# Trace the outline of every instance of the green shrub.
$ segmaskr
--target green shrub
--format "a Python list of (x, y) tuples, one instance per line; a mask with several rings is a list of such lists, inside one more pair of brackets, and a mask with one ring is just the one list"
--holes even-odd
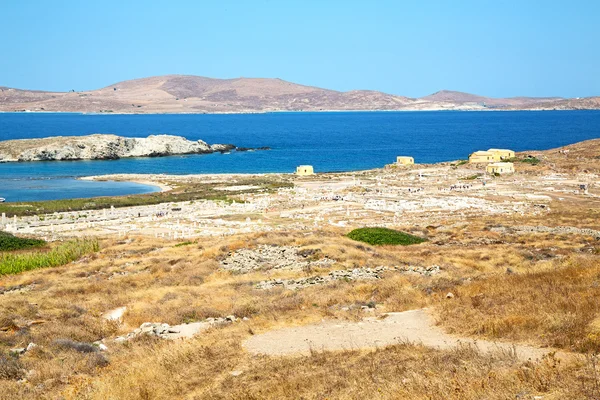
[(364, 242), (373, 245), (404, 245), (418, 244), (426, 241), (426, 239), (399, 231), (386, 228), (376, 227), (368, 227), (366, 228), (362, 228), (356, 229), (347, 234), (347, 237), (353, 240)]
[(509, 159), (503, 161), (507, 162), (511, 162), (515, 163), (516, 162), (527, 163), (533, 165), (537, 165), (542, 161), (536, 157), (531, 156), (527, 156), (523, 158), (518, 158), (516, 157)]
[(24, 238), (16, 237), (11, 234), (6, 232), (0, 231), (0, 251), (10, 251), (26, 249), (45, 246), (46, 244), (45, 240)]
[(36, 251), (24, 253), (6, 253), (0, 254), (0, 275), (15, 274), (34, 269), (60, 266), (76, 260), (85, 255), (99, 250), (99, 242), (95, 239), (79, 239), (66, 242), (59, 245), (46, 252), (42, 251)]
[(526, 163), (533, 165), (536, 165), (540, 163), (541, 161), (541, 160), (535, 157), (528, 157), (520, 160), (521, 162)]

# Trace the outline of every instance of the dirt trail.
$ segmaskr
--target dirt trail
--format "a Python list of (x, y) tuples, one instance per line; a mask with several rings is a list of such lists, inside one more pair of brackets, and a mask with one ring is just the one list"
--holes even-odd
[[(360, 322), (335, 322), (329, 321), (311, 325), (280, 329), (253, 336), (244, 342), (244, 346), (250, 353), (282, 356), (287, 355), (308, 355), (312, 349), (317, 351), (328, 350), (351, 350), (380, 347), (405, 342), (420, 344), (433, 348), (446, 349), (462, 344), (470, 344), (474, 345), (483, 352), (502, 350), (510, 351), (515, 350), (517, 356), (522, 359), (538, 359), (555, 350), (548, 348), (544, 349), (531, 346), (507, 343), (501, 343), (457, 337), (446, 333), (436, 326), (432, 318), (425, 309), (394, 313), (388, 313), (386, 318), (380, 319), (374, 318), (368, 318)], [(555, 355), (560, 358), (566, 358), (566, 353), (559, 353)]]

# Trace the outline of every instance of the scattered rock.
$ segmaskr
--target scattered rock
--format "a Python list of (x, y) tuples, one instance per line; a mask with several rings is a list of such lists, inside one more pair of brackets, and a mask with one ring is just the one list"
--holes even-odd
[(297, 247), (289, 246), (274, 246), (262, 245), (254, 249), (241, 249), (235, 252), (229, 253), (228, 257), (220, 263), (221, 268), (229, 270), (238, 273), (247, 273), (259, 270), (300, 270), (309, 267), (328, 267), (336, 261), (325, 257), (317, 260), (311, 260), (318, 250), (305, 249), (301, 250)]
[(295, 279), (274, 279), (258, 283), (255, 288), (266, 290), (278, 287), (294, 290), (332, 282), (338, 280), (353, 281), (358, 280), (381, 279), (384, 272), (391, 271), (409, 274), (428, 276), (437, 274), (442, 270), (438, 265), (427, 267), (409, 266), (391, 267), (381, 266), (374, 268), (358, 268), (350, 270), (341, 270), (331, 271), (327, 276), (317, 276)]
[(600, 231), (591, 229), (566, 226), (553, 227), (541, 226), (514, 226), (508, 227), (499, 226), (497, 227), (492, 227), (489, 231), (501, 233), (512, 232), (519, 234), (540, 233), (548, 233), (560, 235), (563, 234), (573, 234), (591, 236), (600, 241)]
[(97, 341), (92, 344), (96, 346), (97, 346), (98, 350), (101, 351), (107, 351), (108, 349), (108, 347), (100, 341)]
[(31, 290), (35, 287), (35, 284), (31, 284), (27, 285), (23, 284), (19, 285), (7, 287), (0, 287), (0, 295), (18, 293), (27, 292)]
[(105, 320), (112, 321), (121, 321), (123, 316), (127, 309), (126, 307), (120, 307), (103, 314), (102, 316)]
[(208, 318), (203, 321), (189, 323), (172, 326), (165, 323), (155, 323), (145, 322), (137, 329), (125, 336), (120, 336), (114, 339), (115, 342), (122, 343), (141, 335), (155, 336), (164, 339), (171, 339), (190, 338), (203, 331), (215, 326), (229, 324), (238, 321), (238, 318), (233, 315), (230, 315), (224, 318)]
[(455, 297), (455, 296), (452, 292), (448, 292), (445, 297), (447, 298), (445, 299), (451, 299)]
[(28, 349), (22, 347), (20, 348), (13, 348), (9, 350), (9, 354), (14, 355), (24, 355), (27, 350)]

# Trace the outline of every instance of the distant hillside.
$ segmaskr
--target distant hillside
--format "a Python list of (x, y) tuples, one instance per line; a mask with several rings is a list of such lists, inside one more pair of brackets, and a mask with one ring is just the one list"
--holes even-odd
[(597, 99), (525, 98), (495, 99), (459, 92), (443, 91), (418, 99), (366, 90), (343, 92), (296, 84), (279, 79), (255, 78), (216, 79), (196, 76), (180, 75), (166, 75), (119, 82), (97, 90), (77, 92), (48, 92), (0, 87), (0, 111), (47, 111), (113, 113), (224, 113), (290, 111), (350, 110), (477, 110), (489, 108), (520, 109), (551, 108), (600, 108)]
[(566, 100), (558, 97), (548, 98), (522, 97), (504, 98), (495, 98), (485, 97), (467, 93), (455, 91), (443, 90), (422, 98), (424, 100), (435, 102), (444, 102), (463, 105), (469, 103), (485, 105), (489, 107), (509, 108), (514, 107), (527, 107), (542, 104), (549, 104)]

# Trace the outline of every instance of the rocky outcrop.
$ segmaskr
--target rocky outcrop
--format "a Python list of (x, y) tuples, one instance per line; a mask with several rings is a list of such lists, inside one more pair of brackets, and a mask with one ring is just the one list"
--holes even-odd
[(324, 276), (315, 276), (297, 279), (273, 279), (266, 281), (259, 282), (256, 286), (257, 289), (267, 290), (279, 287), (292, 290), (302, 289), (316, 285), (326, 284), (336, 281), (354, 281), (363, 280), (382, 279), (384, 273), (389, 271), (412, 275), (431, 276), (441, 273), (441, 266), (433, 265), (428, 267), (414, 266), (399, 266), (393, 267), (381, 266), (374, 268), (357, 268), (350, 270), (337, 270), (329, 272), (329, 274)]
[(166, 135), (152, 135), (145, 138), (129, 138), (107, 134), (95, 134), (81, 137), (52, 137), (40, 139), (32, 139), (12, 140), (0, 142), (0, 162), (33, 161), (89, 160), (104, 160), (134, 157), (153, 157), (188, 154), (202, 154), (235, 150), (236, 146), (229, 144), (218, 144), (210, 145), (201, 140), (192, 141), (180, 136)]
[(248, 273), (256, 271), (277, 270), (300, 270), (308, 268), (327, 268), (336, 262), (326, 257), (320, 257), (320, 251), (312, 249), (301, 249), (297, 247), (289, 246), (276, 246), (262, 245), (252, 249), (241, 249), (236, 252), (230, 252), (226, 258), (221, 261), (221, 268), (237, 273)]

